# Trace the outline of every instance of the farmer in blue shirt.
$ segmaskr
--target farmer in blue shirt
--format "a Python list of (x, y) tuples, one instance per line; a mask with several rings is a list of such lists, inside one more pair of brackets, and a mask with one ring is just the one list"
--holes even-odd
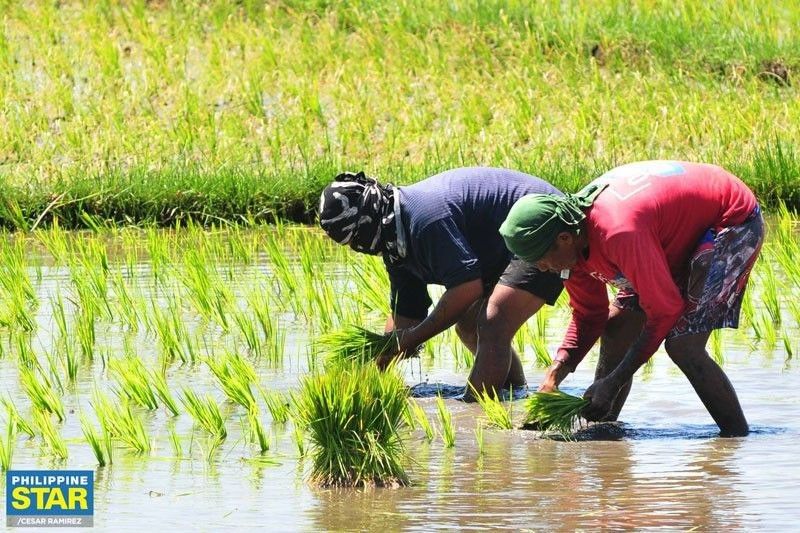
[[(556, 188), (539, 178), (509, 169), (476, 167), (449, 170), (409, 186), (384, 185), (362, 174), (342, 173), (322, 192), (320, 206), (320, 225), (332, 239), (359, 252), (382, 256), (390, 279), (392, 314), (387, 318), (386, 331), (397, 334), (398, 350), (379, 359), (382, 366), (396, 357), (412, 354), (416, 347), (453, 325), (461, 341), (476, 357), (468, 382), (478, 391), (525, 386), (526, 382), (520, 358), (510, 345), (514, 334), (544, 303), (554, 304), (562, 289), (562, 282), (557, 274), (544, 272), (516, 258), (508, 251), (498, 230), (512, 206), (522, 196), (533, 193), (561, 194)], [(427, 290), (428, 283), (442, 285), (447, 289), (430, 313), (431, 299)], [(468, 386), (464, 399), (474, 399)]]

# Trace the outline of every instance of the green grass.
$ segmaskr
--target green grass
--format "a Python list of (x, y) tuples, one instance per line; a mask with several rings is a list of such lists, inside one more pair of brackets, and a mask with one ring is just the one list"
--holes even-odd
[(526, 423), (535, 425), (543, 431), (556, 431), (565, 436), (571, 435), (575, 423), (579, 417), (582, 410), (590, 402), (586, 399), (573, 396), (557, 390), (552, 392), (537, 392), (531, 395), (526, 402), (526, 408), (527, 414)]
[(304, 429), (310, 440), (312, 464), (310, 478), (313, 483), (325, 486), (353, 486), (407, 484), (408, 478), (403, 466), (406, 451), (401, 438), (407, 404), (406, 389), (402, 379), (392, 372), (381, 373), (373, 364), (364, 366), (336, 367), (323, 374), (310, 375), (304, 378), (300, 394), (296, 398), (298, 426)]
[(0, 80), (6, 104), (0, 113), (3, 169), (0, 184), (0, 225), (23, 229), (50, 224), (57, 216), (62, 227), (101, 227), (106, 221), (172, 224), (191, 218), (208, 224), (224, 220), (247, 223), (283, 217), (310, 221), (321, 186), (342, 168), (363, 168), (395, 183), (408, 183), (447, 167), (477, 163), (517, 167), (545, 177), (571, 191), (616, 163), (644, 158), (680, 158), (720, 162), (742, 175), (767, 202), (781, 197), (794, 206), (800, 205), (800, 140), (795, 73), (800, 65), (800, 14), (791, 0), (700, 3), (693, 0), (600, 0), (587, 9), (584, 2), (404, 1), (237, 3), (213, 0), (161, 4), (47, 2), (6, 4), (0, 26)]

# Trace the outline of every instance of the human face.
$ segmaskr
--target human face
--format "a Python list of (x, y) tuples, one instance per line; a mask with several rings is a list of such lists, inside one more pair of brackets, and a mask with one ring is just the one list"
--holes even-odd
[(533, 264), (541, 271), (559, 273), (563, 270), (570, 269), (577, 263), (578, 257), (578, 248), (575, 234), (568, 232), (561, 232), (556, 238), (554, 244), (544, 256)]

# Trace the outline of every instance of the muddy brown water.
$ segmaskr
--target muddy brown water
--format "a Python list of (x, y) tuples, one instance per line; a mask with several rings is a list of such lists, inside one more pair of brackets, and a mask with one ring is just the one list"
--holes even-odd
[[(111, 382), (98, 360), (63, 397), (69, 415), (61, 428), (71, 454), (65, 463), (54, 461), (41, 452), (39, 439), (17, 438), (13, 469), (63, 468), (96, 470), (95, 528), (110, 531), (141, 531), (148, 528), (210, 531), (259, 529), (273, 531), (409, 530), (416, 531), (499, 528), (518, 530), (674, 529), (679, 530), (797, 530), (800, 513), (800, 461), (797, 457), (800, 432), (800, 371), (780, 344), (772, 350), (754, 347), (746, 332), (724, 332), (725, 369), (736, 388), (753, 432), (748, 438), (717, 438), (717, 429), (689, 385), (662, 350), (649, 371), (638, 373), (619, 426), (583, 428), (575, 442), (543, 438), (537, 431), (484, 429), (483, 455), (479, 451), (474, 430), (482, 414), (479, 406), (447, 399), (456, 428), (456, 447), (445, 448), (439, 435), (429, 443), (419, 429), (408, 437), (410, 487), (398, 489), (319, 489), (305, 482), (306, 463), (298, 458), (290, 425), (270, 424), (269, 465), (255, 460), (257, 453), (245, 443), (241, 410), (227, 404), (229, 438), (208, 462), (203, 457), (203, 439), (186, 414), (171, 419), (162, 410), (143, 414), (155, 448), (146, 458), (117, 449), (113, 465), (99, 469), (88, 445), (82, 441), (78, 412), (92, 410), (89, 401), (95, 384), (106, 389)], [(307, 367), (305, 327), (286, 315), (280, 323), (287, 332), (286, 357), (280, 369), (258, 364), (260, 382), (269, 390), (294, 390)], [(409, 385), (425, 381), (463, 385), (468, 371), (456, 366), (444, 347), (437, 357), (403, 363)], [(41, 325), (33, 344), (40, 358), (54, 337), (48, 300), (68, 277), (63, 269), (44, 267), (37, 288), (43, 303), (36, 316)], [(206, 368), (171, 367), (168, 375), (175, 393), (185, 384), (223, 399)], [(20, 386), (14, 358), (0, 358), (0, 387), (27, 413), (29, 404)], [(579, 393), (590, 384), (596, 358), (593, 353), (563, 385), (568, 392)], [(121, 349), (122, 335), (113, 328), (99, 328), (97, 344), (113, 352)], [(142, 332), (132, 340), (145, 361), (155, 360), (155, 343)], [(548, 346), (556, 347), (566, 318), (562, 310), (548, 324)], [(179, 434), (186, 456), (176, 459), (167, 439), (170, 426)], [(542, 376), (528, 352), (525, 369), (532, 384)], [(419, 399), (434, 425), (438, 425), (434, 399)], [(522, 415), (524, 401), (511, 403), (517, 422)], [(790, 324), (793, 339), (798, 339), (796, 325)], [(148, 276), (146, 264), (135, 275)]]

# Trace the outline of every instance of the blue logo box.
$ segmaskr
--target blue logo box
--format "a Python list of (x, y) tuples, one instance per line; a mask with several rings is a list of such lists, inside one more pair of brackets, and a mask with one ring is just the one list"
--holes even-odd
[(6, 474), (6, 510), (8, 527), (89, 527), (93, 526), (94, 498), (93, 486), (94, 480), (94, 472), (90, 470), (9, 470)]

